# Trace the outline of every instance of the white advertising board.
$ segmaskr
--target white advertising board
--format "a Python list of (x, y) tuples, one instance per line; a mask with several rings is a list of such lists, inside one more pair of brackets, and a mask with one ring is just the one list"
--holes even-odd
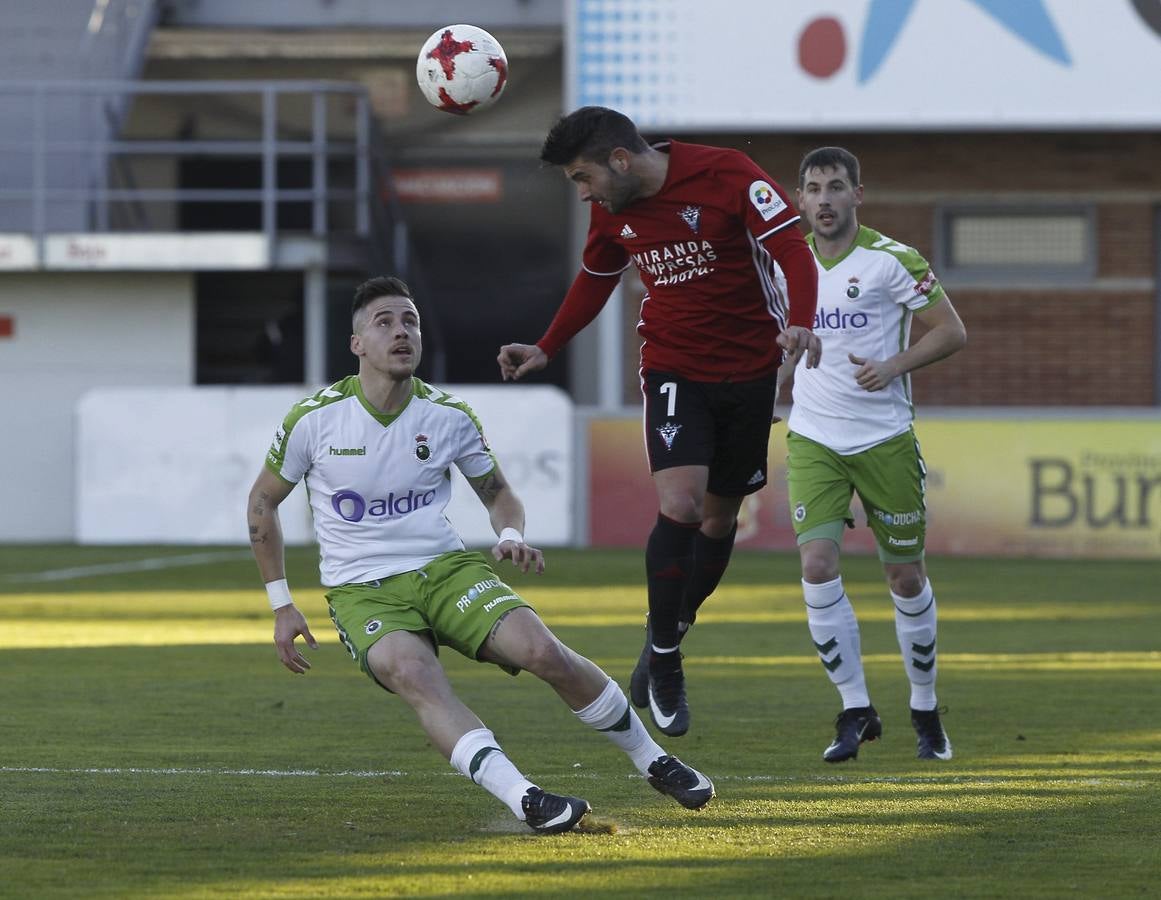
[(250, 270), (267, 268), (271, 263), (268, 243), (263, 235), (247, 233), (225, 234), (112, 234), (76, 233), (72, 234), (49, 234), (44, 241), (44, 268), (61, 270)]
[(787, 0), (733, 0), (727, 4), (696, 0), (569, 0), (566, 18), (566, 84), (568, 106), (603, 105), (622, 111), (644, 128), (784, 131), (793, 129), (906, 130), (952, 128), (1024, 129), (1039, 128), (1152, 128), (1161, 123), (1157, 76), (1161, 69), (1161, 4), (1150, 0), (829, 0), (824, 4)]
[[(248, 544), (244, 510), (247, 496), (277, 427), (292, 406), (313, 392), (308, 387), (105, 388), (89, 392), (78, 403), (77, 482), (77, 542), (84, 544), (149, 543), (200, 544)], [(550, 386), (440, 386), (468, 402), (478, 414), (505, 473), (526, 505), (527, 537), (535, 546), (561, 546), (573, 542), (573, 407), (566, 393)], [(448, 516), (469, 546), (486, 546), (495, 540), (486, 511), (457, 470)], [(305, 488), (298, 486), (279, 510), (287, 544), (305, 544), (314, 541)]]
[(0, 271), (21, 271), (35, 269), (38, 264), (38, 257), (36, 243), (30, 236), (19, 234), (0, 234)]

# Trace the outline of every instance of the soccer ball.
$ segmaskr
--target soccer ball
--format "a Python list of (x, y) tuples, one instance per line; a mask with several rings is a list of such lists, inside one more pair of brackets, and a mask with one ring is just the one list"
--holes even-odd
[(494, 37), (479, 27), (465, 24), (445, 26), (433, 33), (424, 43), (417, 60), (417, 78), (420, 89), (430, 104), (439, 110), (460, 115), (474, 113), (495, 103), (505, 88), (508, 71), (504, 50)]

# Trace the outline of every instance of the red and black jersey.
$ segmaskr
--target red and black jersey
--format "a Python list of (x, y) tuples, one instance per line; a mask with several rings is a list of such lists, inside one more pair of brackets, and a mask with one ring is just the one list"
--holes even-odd
[[(734, 150), (672, 141), (657, 148), (670, 154), (667, 176), (660, 191), (614, 214), (593, 203), (581, 273), (540, 345), (551, 356), (596, 315), (630, 261), (635, 264), (646, 289), (638, 330), (642, 340), (641, 358), (644, 370), (668, 372), (701, 381), (752, 380), (773, 372), (782, 357), (775, 339), (785, 325), (811, 326), (815, 312), (816, 275), (810, 251), (795, 224), (800, 217), (781, 188), (745, 154)], [(795, 293), (788, 298), (787, 269), (794, 269), (790, 281)]]

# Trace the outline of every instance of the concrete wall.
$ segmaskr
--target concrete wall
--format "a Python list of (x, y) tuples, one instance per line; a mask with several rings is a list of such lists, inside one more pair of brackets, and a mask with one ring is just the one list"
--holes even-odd
[(72, 542), (74, 535), (75, 410), (80, 397), (93, 387), (193, 384), (195, 346), (193, 280), (187, 273), (95, 273), (73, 274), (36, 273), (32, 274), (0, 274), (0, 315), (12, 318), (12, 335), (0, 340), (0, 542)]

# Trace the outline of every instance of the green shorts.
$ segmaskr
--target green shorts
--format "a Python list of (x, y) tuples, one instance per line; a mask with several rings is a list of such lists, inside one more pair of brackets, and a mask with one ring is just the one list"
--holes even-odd
[(498, 577), (485, 557), (480, 552), (452, 551), (441, 555), (420, 569), (379, 580), (336, 587), (326, 593), (332, 620), (343, 644), (362, 670), (374, 679), (367, 663), (367, 653), (377, 640), (394, 631), (407, 631), (426, 635), (438, 654), (438, 645), (446, 645), (474, 660), (497, 622), (510, 610), (529, 605)]
[(853, 493), (859, 495), (878, 546), (879, 558), (885, 562), (914, 562), (923, 558), (926, 526), (925, 491), (926, 470), (913, 429), (860, 453), (847, 456), (841, 455), (814, 441), (793, 433), (788, 434), (787, 480), (791, 517), (799, 545), (818, 538), (831, 539), (841, 546), (843, 526), (855, 527), (850, 505)]

